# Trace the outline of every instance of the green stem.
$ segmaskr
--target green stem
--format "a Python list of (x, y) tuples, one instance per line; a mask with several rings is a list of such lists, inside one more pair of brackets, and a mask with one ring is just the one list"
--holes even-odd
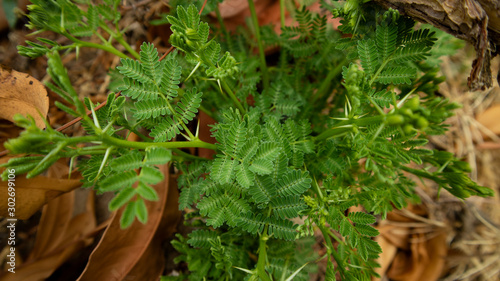
[(83, 151), (76, 153), (72, 153), (66, 154), (68, 153), (62, 154), (65, 158), (81, 156), (88, 155), (101, 155), (106, 153), (106, 150), (104, 149), (100, 149), (102, 150), (95, 150)]
[(281, 28), (284, 28), (285, 26), (285, 0), (280, 0), (280, 16), (281, 24)]
[[(345, 269), (343, 262), (340, 257), (338, 253), (336, 251), (331, 241), (329, 233), (329, 228), (323, 225), (319, 224), (317, 224), (318, 227), (322, 233), (323, 237), (327, 244), (328, 248), (331, 252), (331, 254), (337, 263), (339, 272), (341, 273), (341, 277), (343, 277)], [(323, 196), (321, 190), (315, 179), (313, 181), (313, 186), (315, 187), (315, 191), (322, 200)]]
[(325, 140), (331, 137), (339, 136), (351, 130), (351, 127), (345, 127), (350, 125), (365, 126), (373, 124), (380, 122), (384, 120), (385, 116), (379, 115), (378, 116), (356, 119), (351, 119), (344, 121), (340, 122), (335, 128), (331, 128), (326, 130), (322, 133), (314, 138), (315, 141), (320, 141)]
[(131, 54), (138, 60), (140, 60), (140, 56), (123, 38), (123, 37), (122, 33), (118, 30), (115, 32), (110, 29), (106, 24), (102, 23), (101, 22), (100, 27), (109, 34)]
[(337, 264), (337, 268), (341, 275), (342, 279), (345, 275), (345, 268), (343, 262), (340, 257), (338, 253), (336, 251), (330, 238), (328, 230), (325, 226), (322, 226), (318, 225), (319, 228), (326, 242), (328, 247), (330, 250), (333, 257)]
[(70, 151), (65, 152), (64, 157), (73, 157), (83, 155), (87, 155), (104, 154), (108, 148), (108, 146), (104, 145), (97, 145), (93, 146), (81, 147), (69, 150)]
[(328, 129), (319, 135), (315, 138), (316, 141), (320, 141), (325, 140), (332, 137), (339, 137), (345, 135), (345, 133), (346, 133), (352, 130), (352, 127), (342, 127), (340, 128), (334, 128)]
[(224, 80), (220, 80), (221, 84), (221, 85), (228, 94), (233, 101), (234, 103), (243, 115), (247, 112), (246, 111), (243, 107), (242, 105), (229, 86)]
[[(339, 237), (335, 235), (331, 229), (328, 229), (328, 232), (331, 238), (332, 238), (338, 243), (344, 243)], [(350, 250), (352, 253), (352, 251), (349, 247), (348, 250)]]
[(219, 6), (217, 3), (215, 10), (218, 21), (221, 28), (226, 38), (227, 43), (228, 41), (228, 46), (231, 46), (231, 37), (226, 27), (223, 19), (221, 16), (219, 8)]
[(101, 165), (95, 178), (94, 179), (94, 183), (98, 179), (104, 167), (107, 162), (107, 160), (110, 154), (113, 149), (113, 148), (111, 145), (106, 151), (103, 159), (101, 163)]
[(152, 142), (153, 140), (149, 138), (145, 135), (141, 133), (134, 128), (130, 127), (126, 125), (124, 127), (138, 136), (144, 141), (147, 142)]
[(62, 141), (43, 158), (26, 176), (29, 179), (43, 172), (46, 168), (42, 169), (43, 165), (49, 161), (53, 160), (53, 156), (57, 158), (57, 154), (69, 143)]
[(253, 24), (255, 30), (255, 34), (259, 50), (261, 69), (263, 77), (264, 90), (265, 88), (266, 90), (269, 86), (269, 78), (264, 49), (261, 39), (260, 30), (260, 28), (253, 0), (248, 0), (249, 8), (250, 8), (251, 16)]
[(375, 103), (371, 97), (366, 94), (365, 95), (366, 97), (379, 113), (381, 116), (385, 116), (386, 115), (382, 108), (380, 108), (380, 106), (376, 103)]
[(370, 87), (375, 80), (386, 65), (386, 64), (390, 61), (386, 59), (382, 64), (377, 71), (373, 76), (369, 83), (369, 85)]
[(259, 255), (257, 265), (257, 272), (260, 278), (265, 281), (272, 281), (267, 274), (265, 268), (267, 257), (267, 245), (266, 245), (268, 238), (269, 238), (267, 233), (268, 229), (268, 224), (266, 224), (266, 225), (263, 232), (260, 237), (259, 242)]
[(212, 88), (218, 92), (220, 92), (224, 100), (229, 102), (229, 101), (228, 97), (224, 91), (223, 89), (222, 91), (222, 86), (221, 86), (213, 80), (209, 80), (209, 82), (208, 82), (212, 87)]
[(432, 174), (424, 170), (420, 170), (412, 168), (405, 166), (401, 165), (400, 168), (405, 171), (413, 174), (419, 177), (421, 177), (429, 179), (434, 181), (439, 184), (443, 184), (443, 182), (439, 177)]
[(68, 34), (62, 34), (64, 35), (69, 39), (71, 40), (79, 46), (82, 47), (88, 47), (92, 48), (99, 49), (106, 51), (120, 57), (121, 58), (129, 58), (129, 57), (115, 48), (111, 45), (106, 45), (89, 42), (83, 41), (76, 38)]
[(109, 44), (108, 40), (105, 39), (99, 32), (95, 31), (92, 33), (97, 36), (103, 43), (104, 44)]
[(132, 148), (141, 149), (145, 149), (149, 147), (162, 147), (171, 149), (172, 148), (182, 148), (193, 147), (206, 148), (214, 150), (218, 150), (215, 144), (208, 143), (197, 139), (190, 141), (165, 142), (139, 142), (129, 141), (112, 137), (107, 135), (102, 135), (101, 138), (102, 142), (107, 144), (119, 147)]
[(375, 140), (385, 127), (385, 123), (381, 123), (381, 124), (378, 128), (376, 132), (371, 139), (367, 146), (370, 147), (371, 147), (371, 146)]
[(92, 142), (99, 141), (99, 138), (96, 136), (84, 136), (80, 137), (73, 137), (69, 138), (63, 137), (60, 138), (60, 141), (66, 141), (66, 142), (68, 145), (78, 143)]
[(115, 37), (116, 41), (119, 43), (131, 54), (138, 60), (140, 60), (140, 55), (124, 40), (122, 35), (120, 32), (119, 36)]
[(337, 75), (341, 72), (343, 66), (346, 61), (344, 58), (337, 66), (336, 66), (329, 71), (325, 79), (324, 79), (315, 95), (313, 96), (312, 97), (310, 102), (313, 103), (324, 96), (327, 92), (330, 87), (331, 83)]
[(181, 126), (183, 127), (185, 131), (188, 135), (187, 137), (191, 140), (195, 140), (196, 138), (189, 129), (184, 122), (180, 121)]
[[(187, 138), (190, 140), (194, 140), (195, 138), (195, 137), (183, 121), (177, 116), (176, 112), (169, 102), (167, 98), (165, 96), (161, 96), (165, 99), (167, 105), (170, 110), (170, 112), (174, 113), (174, 116), (180, 120), (179, 122), (180, 124), (188, 135)], [(161, 90), (158, 86), (157, 89), (160, 93), (161, 91)]]
[[(179, 157), (183, 159), (200, 160), (211, 160), (206, 158), (205, 158), (193, 155), (192, 155), (181, 150), (176, 148), (173, 148), (172, 151), (179, 155), (177, 157)], [(173, 156), (176, 157), (175, 155)]]
[[(146, 143), (142, 142), (134, 142), (117, 139), (113, 137), (107, 136), (104, 142), (107, 143), (121, 144), (116, 146), (132, 148), (144, 149), (150, 146), (158, 146), (170, 148), (181, 157), (185, 159), (200, 160), (210, 160), (205, 158), (189, 154), (178, 149), (184, 147), (198, 147), (216, 150), (216, 146), (215, 145), (198, 140), (197, 141), (185, 142), (155, 143), (150, 139), (133, 129), (127, 128), (139, 136), (145, 139)], [(88, 155), (105, 154), (110, 146), (104, 145), (92, 146), (84, 147), (69, 151), (64, 157), (71, 157), (83, 155)], [(93, 142), (98, 140), (98, 136), (86, 136), (84, 137), (78, 137), (67, 139), (67, 144), (81, 143), (86, 142)], [(167, 144), (182, 143), (182, 145), (169, 145)], [(143, 145), (135, 145), (139, 143)], [(178, 147), (180, 148), (174, 148), (174, 146)]]
[(324, 197), (322, 192), (315, 178), (313, 178), (313, 185), (317, 194), (319, 197), (322, 202)]

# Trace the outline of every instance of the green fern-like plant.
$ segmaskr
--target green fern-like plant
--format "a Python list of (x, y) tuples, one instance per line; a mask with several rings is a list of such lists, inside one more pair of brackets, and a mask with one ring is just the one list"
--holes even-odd
[[(177, 234), (171, 245), (181, 254), (174, 261), (188, 264), (179, 276), (164, 276), (163, 280), (306, 280), (320, 259), (327, 259), (326, 280), (368, 280), (375, 275), (376, 260), (382, 249), (372, 238), (380, 234), (373, 226), (377, 217), (383, 218), (394, 208), (403, 208), (410, 202), (419, 202), (412, 176), (429, 179), (462, 200), (470, 196), (491, 196), (493, 191), (474, 182), (466, 175), (471, 171), (468, 165), (450, 153), (426, 148), (429, 136), (446, 132), (444, 122), (458, 105), (435, 95), (442, 78), (437, 77), (438, 56), (450, 50), (440, 51), (440, 33), (426, 28), (415, 30), (413, 21), (393, 10), (385, 11), (368, 1), (350, 0), (330, 11), (343, 20), (336, 31), (327, 24), (328, 15), (316, 15), (306, 7), (314, 1), (299, 1), (301, 6), (292, 13), (297, 24), (285, 27), (283, 2), (282, 33), (278, 36), (271, 27), (259, 27), (253, 1), (249, 1), (253, 25), (234, 34), (225, 28), (215, 1), (207, 1), (206, 9), (213, 9), (221, 23), (211, 34), (209, 24), (203, 21), (199, 11), (204, 1), (172, 2), (172, 12), (159, 22), (168, 24), (172, 33), (169, 43), (177, 50), (161, 56), (153, 44), (144, 42), (137, 53), (127, 42), (118, 26), (120, 1), (105, 0), (95, 5), (65, 0), (37, 1), (29, 6), (29, 28), (58, 33), (72, 42), (66, 45), (42, 38), (19, 47), (20, 54), (33, 58), (45, 55), (48, 59), (47, 71), (53, 81), (46, 85), (65, 102), (55, 102), (61, 110), (81, 120), (84, 135), (67, 136), (50, 127), (39, 129), (31, 117), (16, 116), (16, 123), (26, 131), (4, 143), (10, 153), (18, 155), (2, 166), (31, 178), (42, 173), (59, 159), (66, 158), (81, 171), (83, 187), (116, 194), (108, 206), (113, 211), (122, 208), (121, 227), (127, 228), (136, 220), (147, 223), (147, 202), (160, 199), (155, 185), (166, 180), (159, 166), (173, 164), (180, 191), (178, 208), (185, 211), (185, 223), (194, 229), (185, 237)], [(119, 66), (111, 71), (113, 83), (105, 105), (82, 99), (72, 85), (60, 54), (88, 47), (99, 48), (121, 58)], [(200, 141), (196, 127), (199, 110), (217, 120), (210, 128), (216, 144)], [(322, 232), (327, 250), (322, 258), (310, 253), (315, 230)], [(214, 156), (208, 159), (187, 153), (183, 148), (206, 148), (214, 151)], [(280, 50), (268, 69), (264, 46), (274, 46)], [(101, 45), (85, 41), (90, 35), (99, 38)], [(127, 140), (130, 133), (137, 135), (141, 141)], [(350, 212), (352, 206), (364, 211)]]

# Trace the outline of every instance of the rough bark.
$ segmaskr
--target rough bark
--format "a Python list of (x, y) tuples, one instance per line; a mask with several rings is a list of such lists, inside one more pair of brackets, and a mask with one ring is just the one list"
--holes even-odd
[[(396, 9), (402, 14), (422, 22), (431, 24), (438, 28), (447, 32), (459, 38), (469, 42), (475, 47), (477, 55), (472, 65), (472, 69), (468, 81), (468, 85), (471, 90), (485, 89), (492, 86), (492, 75), (490, 65), (491, 59), (500, 53), (500, 0), (373, 0), (384, 7)], [(500, 72), (497, 77), (500, 84)]]

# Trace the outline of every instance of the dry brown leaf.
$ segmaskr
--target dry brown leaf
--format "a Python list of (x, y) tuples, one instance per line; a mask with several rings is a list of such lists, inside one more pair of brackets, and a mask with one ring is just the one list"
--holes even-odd
[(406, 227), (391, 225), (385, 224), (377, 227), (380, 233), (380, 236), (384, 237), (387, 241), (395, 246), (400, 249), (407, 250), (409, 249), (410, 230)]
[(476, 120), (495, 134), (500, 135), (500, 104), (497, 104), (492, 106), (483, 112), (479, 114), (476, 118)]
[(71, 257), (83, 248), (91, 244), (93, 240), (92, 236), (95, 235), (96, 221), (94, 212), (95, 210), (94, 201), (95, 197), (93, 192), (90, 192), (87, 200), (86, 211), (73, 217), (73, 209), (75, 196), (75, 192), (69, 192), (51, 201), (44, 207), (38, 230), (34, 248), (25, 263), (17, 267), (15, 274), (6, 274), (0, 278), (1, 281), (39, 281), (44, 280), (52, 275), (52, 273)]
[[(16, 192), (16, 206), (22, 206), (22, 208), (17, 208), (15, 214), (17, 219), (27, 219), (31, 216), (50, 200), (56, 198), (62, 194), (73, 190), (81, 185), (79, 178), (79, 174), (73, 173), (71, 179), (64, 179), (40, 176), (27, 180), (25, 176), (16, 176), (15, 180)], [(6, 217), (8, 216), (7, 205), (7, 192), (0, 192), (0, 216)], [(7, 190), (7, 181), (0, 181), (0, 190)], [(10, 157), (0, 158), (0, 164), (6, 163)], [(0, 173), (4, 170), (0, 169)]]
[(4, 119), (13, 122), (13, 116), (18, 113), (25, 115), (31, 115), (39, 128), (45, 128), (44, 118), (46, 117), (49, 107), (49, 101), (47, 92), (43, 84), (34, 78), (27, 74), (8, 69), (1, 65), (0, 70), (0, 108), (2, 109), (0, 112), (0, 119)]
[(158, 230), (156, 234), (159, 237), (163, 239), (167, 238), (174, 234), (177, 230), (177, 225), (182, 215), (178, 207), (179, 194), (178, 190), (177, 181), (177, 175), (170, 175), (168, 185), (168, 197), (166, 201), (166, 207), (163, 211), (162, 219)]
[[(35, 246), (28, 260), (37, 259), (46, 253), (54, 250), (63, 245), (70, 243), (76, 238), (91, 232), (96, 226), (94, 193), (90, 191), (85, 208), (85, 212), (73, 217), (75, 201), (75, 192), (70, 192), (62, 195), (58, 200), (52, 200), (44, 207), (41, 220), (36, 239)], [(47, 176), (54, 178), (66, 178), (69, 168), (66, 163), (65, 159), (61, 159), (48, 169)]]
[[(471, 90), (475, 90), (488, 88), (492, 86), (492, 77), (490, 65), (491, 59), (499, 54), (500, 38), (500, 1), (496, 0), (449, 0), (445, 1), (439, 0), (376, 0), (376, 2), (386, 8), (392, 8), (397, 10), (402, 14), (422, 22), (431, 24), (455, 36), (472, 44), (476, 50), (477, 56), (472, 65), (472, 69), (468, 81), (468, 85)], [(500, 79), (499, 75), (496, 79)]]
[[(149, 267), (160, 263), (155, 259), (163, 257), (157, 257), (147, 256), (148, 253), (155, 251), (155, 249), (147, 249), (151, 245), (157, 248), (161, 248), (154, 238), (157, 233), (167, 206), (167, 213), (172, 212), (171, 208), (177, 208), (177, 202), (168, 202), (178, 199), (175, 197), (170, 199), (170, 192), (176, 185), (169, 186), (169, 179), (155, 186), (159, 196), (159, 200), (155, 202), (150, 201), (146, 201), (149, 215), (148, 222), (144, 225), (136, 220), (130, 227), (124, 230), (120, 228), (120, 218), (124, 208), (122, 208), (115, 213), (109, 226), (106, 230), (101, 240), (89, 258), (89, 262), (78, 281), (86, 281), (105, 280), (114, 281), (129, 280), (129, 274), (138, 275), (138, 271), (142, 274), (146, 274), (143, 264), (145, 259), (150, 259)], [(169, 178), (168, 165), (163, 165), (159, 168), (165, 175), (167, 179)], [(161, 272), (161, 268), (149, 268), (146, 271), (150, 271), (154, 274)], [(179, 211), (175, 210), (175, 221), (177, 221)], [(133, 279), (136, 280), (156, 280), (154, 279)], [(173, 216), (169, 222), (171, 228)], [(154, 258), (155, 262), (151, 262)]]
[(163, 214), (161, 223), (152, 241), (141, 258), (131, 271), (127, 275), (126, 280), (157, 280), (162, 273), (165, 263), (165, 259), (162, 246), (162, 242), (169, 237), (175, 232), (177, 224), (180, 218), (180, 213), (178, 209), (178, 191), (175, 179), (172, 176), (170, 179), (168, 195), (166, 206), (167, 206)]
[[(199, 136), (200, 140), (211, 143), (215, 143), (216, 139), (212, 136), (212, 134), (210, 130), (211, 127), (208, 125), (212, 125), (216, 123), (216, 121), (212, 118), (202, 111), (201, 110), (198, 117), (199, 121)], [(215, 151), (211, 149), (202, 148), (198, 148), (198, 156), (211, 159), (215, 155)]]
[[(226, 0), (219, 4), (219, 8), (220, 14), (222, 18), (226, 18), (233, 17), (248, 9), (248, 1), (246, 0)], [(264, 2), (262, 0), (258, 0), (254, 1), (254, 2), (256, 6), (262, 5), (258, 3), (260, 2)], [(268, 2), (267, 0), (264, 1)]]
[[(234, 0), (225, 0), (219, 7), (219, 9), (223, 18), (227, 29), (233, 31), (239, 26), (245, 26), (246, 24), (245, 19), (251, 16), (248, 6), (248, 1)], [(265, 0), (254, 0), (256, 13), (257, 13), (258, 19), (260, 25), (273, 24), (276, 32), (280, 33), (280, 10), (279, 1)], [(287, 22), (291, 23), (290, 17)]]
[(110, 279), (113, 280), (141, 280), (154, 281), (159, 280), (162, 274), (165, 263), (165, 259), (163, 251), (160, 240), (155, 238), (149, 245), (139, 260), (132, 269), (128, 272), (126, 277), (122, 279)]
[[(375, 272), (379, 274), (380, 276), (384, 276), (388, 269), (392, 263), (395, 256), (398, 248), (392, 243), (385, 238), (384, 236), (380, 235), (375, 238), (375, 241), (379, 244), (383, 251), (382, 252), (376, 262), (380, 264), (380, 267), (375, 269)], [(372, 280), (376, 281), (380, 280), (380, 278), (373, 277)]]
[[(426, 209), (421, 206), (416, 206), (410, 205), (406, 210), (415, 216), (422, 216), (421, 221), (404, 216), (404, 212), (394, 211), (388, 214), (388, 220), (383, 222), (378, 228), (380, 236), (376, 238), (380, 245), (383, 251), (378, 261), (381, 266), (377, 271), (381, 276), (385, 276), (396, 281), (418, 281), (422, 280), (431, 281), (438, 280), (442, 273), (444, 268), (448, 247), (446, 242), (447, 234), (444, 228), (424, 223), (422, 221), (426, 215)], [(376, 281), (381, 279), (373, 278), (372, 280)]]
[(0, 120), (0, 151), (4, 151), (5, 149), (4, 144), (8, 139), (17, 137), (22, 132), (23, 128), (18, 127), (13, 123), (9, 121), (5, 120)]
[[(247, 24), (246, 19), (251, 16), (247, 0), (224, 0), (219, 6), (220, 13), (225, 25), (228, 30), (232, 31), (236, 30), (238, 26), (246, 26)], [(254, 0), (255, 8), (258, 19), (259, 25), (272, 25), (274, 30), (277, 34), (281, 34), (281, 25), (280, 2), (276, 0)], [(286, 12), (285, 17), (285, 25), (290, 26), (294, 25), (298, 26), (298, 22), (294, 21), (289, 12)], [(322, 13), (322, 11), (319, 3), (315, 3), (307, 8), (314, 13)], [(327, 23), (330, 24), (336, 29), (339, 25), (339, 20), (331, 17), (327, 17)], [(267, 54), (276, 50), (275, 46), (265, 50)], [(212, 14), (215, 18), (215, 13)]]
[(442, 231), (437, 233), (433, 233), (434, 237), (430, 238), (425, 237), (427, 234), (421, 234), (423, 233), (413, 235), (414, 242), (410, 243), (411, 247), (411, 252), (399, 251), (393, 261), (392, 265), (387, 273), (387, 277), (396, 281), (421, 281), (419, 280), (433, 281), (438, 280), (441, 275), (444, 268), (446, 255), (448, 248), (446, 242), (446, 232)]
[(446, 240), (447, 236), (447, 232), (442, 230), (434, 234), (436, 236), (427, 241), (425, 249), (427, 256), (428, 261), (426, 266), (423, 268), (422, 273), (419, 280), (438, 280), (442, 274), (445, 267), (446, 258), (448, 249), (448, 245)]

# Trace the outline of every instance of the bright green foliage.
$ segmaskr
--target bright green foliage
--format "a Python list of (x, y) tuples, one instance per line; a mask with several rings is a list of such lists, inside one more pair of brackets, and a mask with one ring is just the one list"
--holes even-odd
[[(58, 43), (44, 38), (36, 38), (43, 44), (27, 41), (26, 43), (31, 47), (17, 46), (20, 54), (33, 58), (45, 55), (53, 51), (58, 51), (67, 48), (78, 48), (84, 46), (90, 46), (109, 50), (109, 46), (95, 46), (74, 37), (88, 37), (97, 33), (100, 26), (105, 25), (108, 20), (114, 23), (118, 22), (121, 18), (121, 14), (118, 8), (120, 1), (111, 0), (97, 5), (93, 4), (87, 6), (85, 10), (81, 10), (73, 1), (65, 0), (34, 0), (28, 7), (28, 14), (29, 24), (26, 26), (31, 29), (45, 30), (54, 32), (63, 35), (75, 43), (67, 46), (62, 46)], [(118, 34), (110, 31), (111, 36)], [(116, 50), (115, 54), (120, 53)]]
[(286, 197), (276, 198), (271, 202), (270, 206), (272, 209), (274, 214), (282, 219), (287, 218), (293, 218), (298, 216), (301, 211), (307, 208), (305, 204), (300, 201), (300, 196), (288, 196)]
[(122, 228), (126, 228), (130, 226), (133, 222), (135, 218), (136, 214), (136, 209), (135, 204), (136, 206), (136, 201), (130, 201), (126, 206), (124, 210), (120, 219), (120, 225)]
[(113, 161), (111, 161), (111, 169), (116, 172), (121, 172), (129, 170), (133, 170), (142, 167), (142, 159), (143, 157), (141, 153), (136, 150), (134, 150), (127, 154), (122, 156), (118, 158), (113, 159)]
[[(358, 51), (362, 66), (365, 71), (368, 75), (374, 75), (378, 69), (379, 63), (379, 59), (377, 47), (372, 39), (368, 39), (366, 40), (360, 40), (358, 43)], [(382, 51), (385, 52), (385, 50)]]
[[(39, 37), (41, 43), (27, 42), (30, 47), (18, 47), (21, 53), (29, 57), (48, 56), (48, 73), (53, 80), (47, 86), (64, 100), (56, 106), (74, 117), (81, 117), (85, 135), (69, 137), (49, 127), (39, 129), (31, 117), (15, 116), (16, 123), (26, 130), (17, 138), (7, 141), (4, 146), (12, 153), (21, 155), (1, 166), (16, 169), (16, 173), (34, 177), (62, 158), (70, 158), (82, 173), (84, 186), (116, 194), (109, 205), (110, 210), (123, 209), (120, 225), (128, 228), (136, 219), (145, 224), (148, 216), (148, 201), (159, 200), (155, 185), (167, 179), (157, 166), (173, 162), (178, 178), (180, 210), (187, 210), (184, 223), (195, 228), (186, 238), (178, 234), (172, 244), (180, 254), (174, 261), (187, 263), (187, 271), (176, 277), (168, 277), (161, 280), (309, 280), (308, 273), (315, 270), (316, 256), (310, 253), (315, 230), (319, 229), (325, 238), (327, 266), (325, 280), (371, 280), (381, 247), (371, 238), (379, 234), (373, 226), (377, 215), (383, 218), (394, 208), (403, 208), (410, 202), (419, 202), (410, 174), (434, 181), (439, 187), (460, 198), (494, 195), (490, 189), (478, 185), (469, 178), (470, 167), (451, 153), (424, 148), (430, 135), (444, 134), (446, 127), (443, 123), (459, 105), (435, 95), (443, 77), (437, 77), (440, 55), (452, 53), (460, 44), (449, 44), (450, 38), (429, 29), (414, 30), (414, 22), (393, 10), (385, 11), (368, 1), (350, 0), (332, 11), (334, 16), (342, 18), (340, 27), (334, 31), (327, 23), (328, 15), (316, 15), (306, 8), (313, 0), (298, 1), (304, 5), (292, 12), (298, 25), (282, 27), (282, 35), (277, 35), (271, 27), (261, 27), (259, 36), (243, 28), (232, 34), (222, 25), (211, 34), (208, 24), (202, 21), (198, 11), (202, 1), (172, 1), (172, 13), (163, 20), (173, 32), (170, 41), (177, 50), (162, 58), (152, 43), (143, 43), (138, 54), (124, 40), (122, 31), (111, 28), (120, 18), (119, 1), (105, 0), (98, 4), (75, 4), (68, 0), (33, 1), (29, 9), (30, 27), (62, 34), (74, 43), (64, 45)], [(104, 106), (80, 99), (72, 84), (59, 53), (66, 49), (78, 51), (82, 47), (95, 47), (120, 57), (121, 64), (111, 72), (113, 90), (120, 91), (120, 95), (110, 92)], [(210, 129), (217, 144), (204, 143), (198, 137), (195, 120), (200, 109), (217, 121)], [(253, 49), (272, 46), (280, 51), (269, 61), (269, 76)], [(212, 160), (190, 155), (182, 148), (207, 148), (216, 151)], [(102, 39), (102, 45), (83, 41), (85, 35)], [(136, 133), (142, 141), (127, 141), (128, 133)], [(123, 53), (113, 45), (121, 44), (128, 54)], [(215, 0), (207, 3), (207, 9), (216, 7)], [(353, 205), (363, 209), (358, 212), (349, 212)], [(218, 39), (208, 38), (217, 33)]]
[(164, 99), (160, 99), (158, 100), (151, 100), (139, 101), (135, 104), (135, 108), (133, 109), (134, 115), (137, 119), (143, 119), (156, 118), (161, 116), (170, 115), (172, 114), (168, 101)]
[(281, 43), (283, 47), (287, 49), (295, 58), (307, 57), (318, 51), (321, 46), (326, 40), (326, 16), (314, 15), (307, 9), (304, 6), (302, 9), (296, 11), (296, 19), (298, 23), (298, 26), (287, 26), (283, 27), (283, 31)]
[[(130, 216), (121, 220), (121, 227), (125, 228), (133, 222), (134, 217), (145, 224), (147, 220), (147, 210), (144, 200), (155, 201), (159, 199), (156, 191), (151, 185), (163, 181), (164, 177), (162, 173), (153, 165), (163, 164), (169, 162), (172, 156), (170, 151), (159, 147), (153, 147), (146, 152), (145, 156), (140, 152), (136, 150), (132, 150), (117, 157), (110, 161), (106, 172), (103, 179), (96, 182), (96, 177), (98, 173), (84, 174), (85, 179), (90, 183), (95, 184), (100, 192), (117, 191), (116, 197), (111, 201), (109, 206), (110, 210), (115, 210), (127, 204), (125, 215)], [(92, 162), (93, 156), (89, 161), (81, 165), (97, 166)], [(100, 158), (95, 158), (100, 165), (104, 159)], [(133, 199), (137, 194), (137, 200)], [(136, 170), (140, 170), (139, 174)]]
[(142, 63), (138, 61), (130, 59), (121, 59), (122, 65), (117, 67), (124, 78), (125, 86), (121, 88), (123, 94), (137, 100), (154, 100), (161, 98), (170, 99), (177, 96), (177, 90), (179, 82), (181, 69), (176, 60), (168, 59), (162, 63), (158, 62), (158, 51), (150, 44), (144, 43), (141, 47), (141, 57)]
[(201, 64), (206, 68), (206, 74), (217, 79), (222, 79), (228, 76), (233, 76), (239, 70), (236, 66), (236, 60), (227, 52), (220, 58), (220, 53), (221, 49), (219, 43), (212, 40), (208, 42), (209, 28), (208, 24), (204, 22), (200, 22), (200, 18), (198, 11), (194, 5), (191, 5), (186, 9), (180, 5), (177, 10), (177, 17), (167, 15), (167, 19), (171, 25), (171, 29), (173, 33), (170, 39), (171, 44), (177, 48), (185, 52), (189, 61)]
[(135, 189), (131, 188), (125, 188), (118, 193), (109, 204), (109, 210), (114, 211), (129, 202), (136, 193)]
[(244, 280), (244, 273), (235, 269), (230, 265), (237, 265), (246, 267), (251, 263), (250, 256), (241, 247), (243, 241), (249, 236), (241, 235), (234, 235), (227, 233), (223, 233), (212, 231), (204, 231), (198, 230), (189, 234), (189, 239), (184, 238), (177, 233), (178, 240), (172, 241), (172, 245), (181, 255), (173, 260), (177, 263), (183, 261), (188, 263), (188, 267), (191, 272), (188, 277), (182, 278), (178, 280), (203, 280), (203, 278), (210, 278), (210, 280)]
[(192, 246), (196, 248), (209, 248), (210, 246), (210, 240), (216, 239), (218, 236), (216, 232), (207, 230), (196, 230), (192, 232), (187, 236), (191, 239), (187, 240), (187, 242)]
[(416, 75), (416, 68), (394, 67), (392, 68), (388, 68), (383, 71), (379, 74), (375, 80), (376, 81), (385, 84), (411, 84), (411, 79), (415, 77)]
[(181, 68), (175, 58), (175, 54), (167, 56), (165, 60), (159, 62), (159, 58), (157, 50), (150, 44), (144, 43), (141, 47), (140, 58), (141, 56), (141, 62), (130, 59), (122, 59), (122, 66), (116, 67), (124, 77), (124, 86), (119, 88), (123, 94), (130, 97), (137, 102), (133, 111), (135, 116), (139, 121), (154, 118), (162, 117), (160, 122), (155, 125), (150, 135), (158, 142), (163, 142), (172, 139), (184, 130), (183, 123), (186, 124), (192, 120), (195, 116), (201, 103), (201, 99), (202, 93), (197, 91), (196, 88), (186, 91), (178, 102), (173, 104), (172, 99), (178, 97), (178, 85), (180, 82)]
[(188, 123), (195, 118), (197, 112), (202, 100), (201, 99), (202, 93), (196, 91), (196, 88), (193, 89), (186, 92), (179, 103), (178, 102), (175, 108), (175, 112), (178, 114), (178, 118), (187, 124)]

